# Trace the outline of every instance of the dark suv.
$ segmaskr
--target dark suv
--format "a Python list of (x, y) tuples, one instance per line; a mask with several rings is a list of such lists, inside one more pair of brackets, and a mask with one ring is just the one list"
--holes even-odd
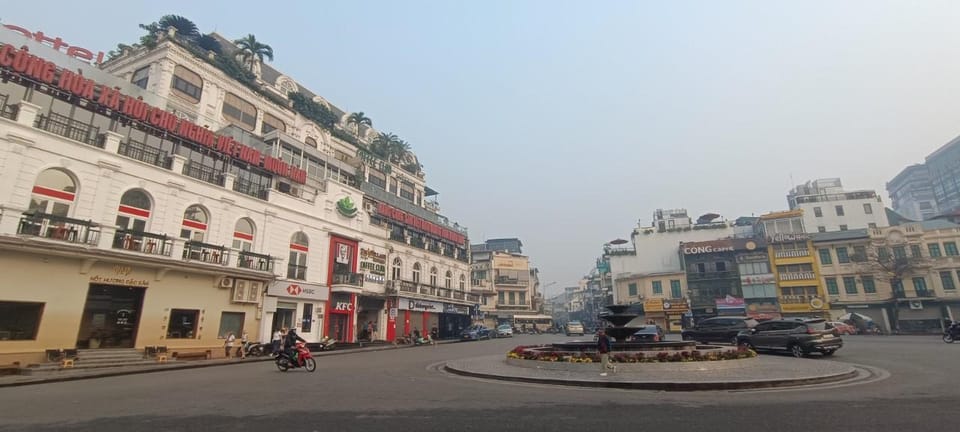
[(683, 340), (691, 340), (699, 342), (724, 342), (733, 344), (737, 344), (737, 336), (740, 332), (756, 326), (758, 321), (749, 317), (734, 317), (718, 317), (710, 318), (700, 321), (694, 328), (682, 330), (681, 336)]
[(818, 352), (825, 356), (830, 356), (844, 345), (840, 336), (835, 336), (832, 329), (827, 328), (827, 322), (823, 319), (803, 319), (801, 320), (783, 320), (767, 321), (741, 333), (738, 337), (738, 344), (747, 346), (757, 350), (777, 350), (790, 352), (794, 356), (799, 358), (813, 352)]

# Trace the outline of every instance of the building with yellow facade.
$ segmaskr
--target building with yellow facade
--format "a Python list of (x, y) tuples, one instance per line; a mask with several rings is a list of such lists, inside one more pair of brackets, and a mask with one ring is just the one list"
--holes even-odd
[(777, 295), (783, 317), (829, 317), (829, 308), (820, 276), (819, 269), (810, 235), (806, 233), (803, 223), (803, 211), (799, 209), (772, 213), (761, 216), (758, 225), (759, 232), (767, 240), (769, 257), (777, 288)]
[(689, 306), (684, 294), (687, 290), (686, 273), (682, 272), (669, 272), (638, 275), (633, 275), (617, 280), (615, 288), (617, 298), (621, 299), (621, 304), (642, 304), (643, 314), (639, 319), (645, 322), (653, 322), (669, 332), (679, 332), (682, 328), (683, 315), (689, 311)]

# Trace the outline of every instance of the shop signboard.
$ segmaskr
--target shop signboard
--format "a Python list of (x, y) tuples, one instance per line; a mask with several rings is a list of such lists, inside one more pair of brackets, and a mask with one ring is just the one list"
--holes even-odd
[(757, 285), (774, 284), (775, 280), (774, 276), (771, 272), (766, 274), (741, 275), (741, 281), (742, 285)]
[(420, 300), (401, 298), (399, 301), (399, 309), (406, 310), (424, 312), (434, 312), (439, 313), (443, 311), (443, 303), (424, 300)]
[(267, 294), (272, 296), (297, 298), (311, 300), (327, 301), (329, 297), (329, 289), (324, 286), (297, 281), (275, 281), (269, 285)]
[(451, 314), (466, 315), (470, 315), (470, 308), (466, 306), (457, 305), (444, 303), (443, 313)]
[(716, 299), (716, 306), (718, 310), (723, 311), (735, 309), (744, 309), (745, 305), (744, 299), (727, 295), (725, 298)]

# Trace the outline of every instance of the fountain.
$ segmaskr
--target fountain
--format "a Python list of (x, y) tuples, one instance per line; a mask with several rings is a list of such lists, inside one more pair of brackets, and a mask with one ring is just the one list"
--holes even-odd
[(625, 313), (629, 309), (629, 305), (610, 305), (605, 307), (611, 314), (600, 315), (600, 318), (612, 324), (605, 329), (606, 334), (614, 338), (617, 343), (622, 343), (626, 342), (628, 337), (632, 336), (636, 331), (643, 327), (627, 327), (626, 325), (640, 315), (636, 314)]
[[(626, 326), (639, 314), (627, 313), (630, 305), (610, 305), (605, 307), (610, 313), (601, 315), (600, 318), (611, 324), (605, 328), (605, 333), (616, 340), (611, 349), (615, 352), (654, 351), (674, 351), (693, 350), (697, 349), (697, 343), (693, 341), (634, 342), (627, 339), (642, 327)], [(569, 342), (560, 342), (551, 344), (554, 349), (561, 350), (579, 351), (581, 352), (595, 349), (596, 341), (571, 341)], [(703, 348), (713, 348), (705, 346)]]

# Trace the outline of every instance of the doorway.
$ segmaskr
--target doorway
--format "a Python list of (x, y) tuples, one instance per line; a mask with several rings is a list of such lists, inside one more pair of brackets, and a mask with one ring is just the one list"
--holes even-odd
[(338, 341), (344, 342), (348, 341), (347, 339), (348, 335), (349, 319), (350, 316), (346, 314), (330, 314), (330, 326), (331, 334), (330, 336)]
[(288, 328), (286, 329), (294, 328), (294, 318), (296, 314), (297, 305), (296, 303), (278, 302), (276, 310), (273, 317), (273, 330), (274, 332), (282, 328)]
[(95, 349), (100, 348), (135, 348), (136, 335), (146, 288), (90, 284), (77, 338), (77, 348)]

